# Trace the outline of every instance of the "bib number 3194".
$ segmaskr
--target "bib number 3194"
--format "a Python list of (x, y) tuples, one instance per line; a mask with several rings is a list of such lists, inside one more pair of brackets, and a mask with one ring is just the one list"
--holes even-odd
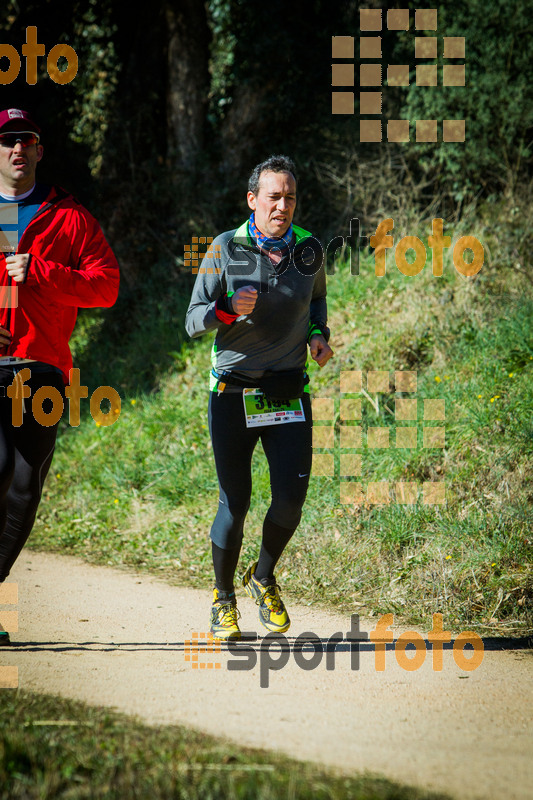
[(305, 414), (303, 408), (301, 399), (299, 398), (282, 402), (277, 402), (266, 398), (262, 391), (258, 388), (247, 388), (243, 390), (244, 410), (247, 428), (252, 427), (301, 421), (305, 421)]

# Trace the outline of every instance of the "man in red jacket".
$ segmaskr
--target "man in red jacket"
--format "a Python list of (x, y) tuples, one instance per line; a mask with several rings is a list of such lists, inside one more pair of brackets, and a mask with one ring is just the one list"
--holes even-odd
[[(54, 387), (64, 400), (72, 359), (68, 344), (79, 307), (112, 306), (117, 298), (119, 281), (118, 264), (97, 222), (75, 198), (60, 188), (35, 182), (36, 167), (43, 155), (39, 128), (26, 111), (12, 108), (0, 111), (0, 269), (0, 583), (6, 579), (32, 529), (45, 478), (52, 460), (58, 424), (47, 426), (38, 422), (32, 411), (32, 399), (40, 387)], [(16, 405), (23, 401), (22, 425), (13, 413), (17, 391)], [(0, 628), (0, 645), (9, 643), (9, 635)], [(51, 411), (44, 398), (40, 418)], [(26, 370), (18, 380), (20, 370)]]

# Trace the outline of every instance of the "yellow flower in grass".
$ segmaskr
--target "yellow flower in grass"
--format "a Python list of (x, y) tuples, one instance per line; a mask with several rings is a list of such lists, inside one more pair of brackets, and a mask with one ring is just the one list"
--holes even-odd
[(135, 398), (134, 398), (130, 400), (130, 404), (133, 406), (135, 406), (137, 401), (136, 400)]
[(479, 394), (477, 396), (478, 399), (482, 399), (483, 397), (483, 395)]
[(439, 376), (435, 376), (435, 382), (439, 383), (441, 382), (441, 378)]

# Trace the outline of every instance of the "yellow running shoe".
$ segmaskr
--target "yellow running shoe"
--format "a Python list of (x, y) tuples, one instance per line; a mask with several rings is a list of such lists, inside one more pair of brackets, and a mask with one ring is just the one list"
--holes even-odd
[(259, 608), (259, 618), (262, 625), (272, 632), (285, 632), (290, 626), (290, 619), (284, 604), (280, 597), (278, 584), (274, 583), (268, 586), (265, 586), (255, 578), (254, 574), (258, 562), (254, 562), (248, 569), (242, 579), (242, 583), (248, 595), (254, 599)]
[(220, 599), (218, 590), (215, 586), (213, 594), (213, 604), (211, 610), (211, 625), (210, 629), (214, 638), (222, 639), (235, 638), (240, 638), (241, 634), (238, 624), (238, 620), (240, 613), (237, 608), (235, 596), (230, 600)]

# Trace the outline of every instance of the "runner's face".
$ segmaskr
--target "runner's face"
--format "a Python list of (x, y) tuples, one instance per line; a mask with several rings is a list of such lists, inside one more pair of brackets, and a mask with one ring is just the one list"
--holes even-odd
[[(0, 190), (7, 194), (21, 194), (29, 190), (35, 182), (35, 175), (37, 163), (41, 160), (43, 153), (43, 147), (39, 144), (34, 144), (24, 147), (21, 142), (17, 142), (13, 147), (5, 147), (0, 143)], [(2, 133), (6, 133), (10, 130), (2, 128)]]
[(272, 238), (282, 237), (287, 231), (292, 221), (296, 203), (296, 182), (291, 173), (285, 172), (277, 173), (269, 171), (261, 172), (257, 196), (248, 191), (247, 199), (249, 207), (255, 212), (255, 223), (259, 230), (265, 235)]

